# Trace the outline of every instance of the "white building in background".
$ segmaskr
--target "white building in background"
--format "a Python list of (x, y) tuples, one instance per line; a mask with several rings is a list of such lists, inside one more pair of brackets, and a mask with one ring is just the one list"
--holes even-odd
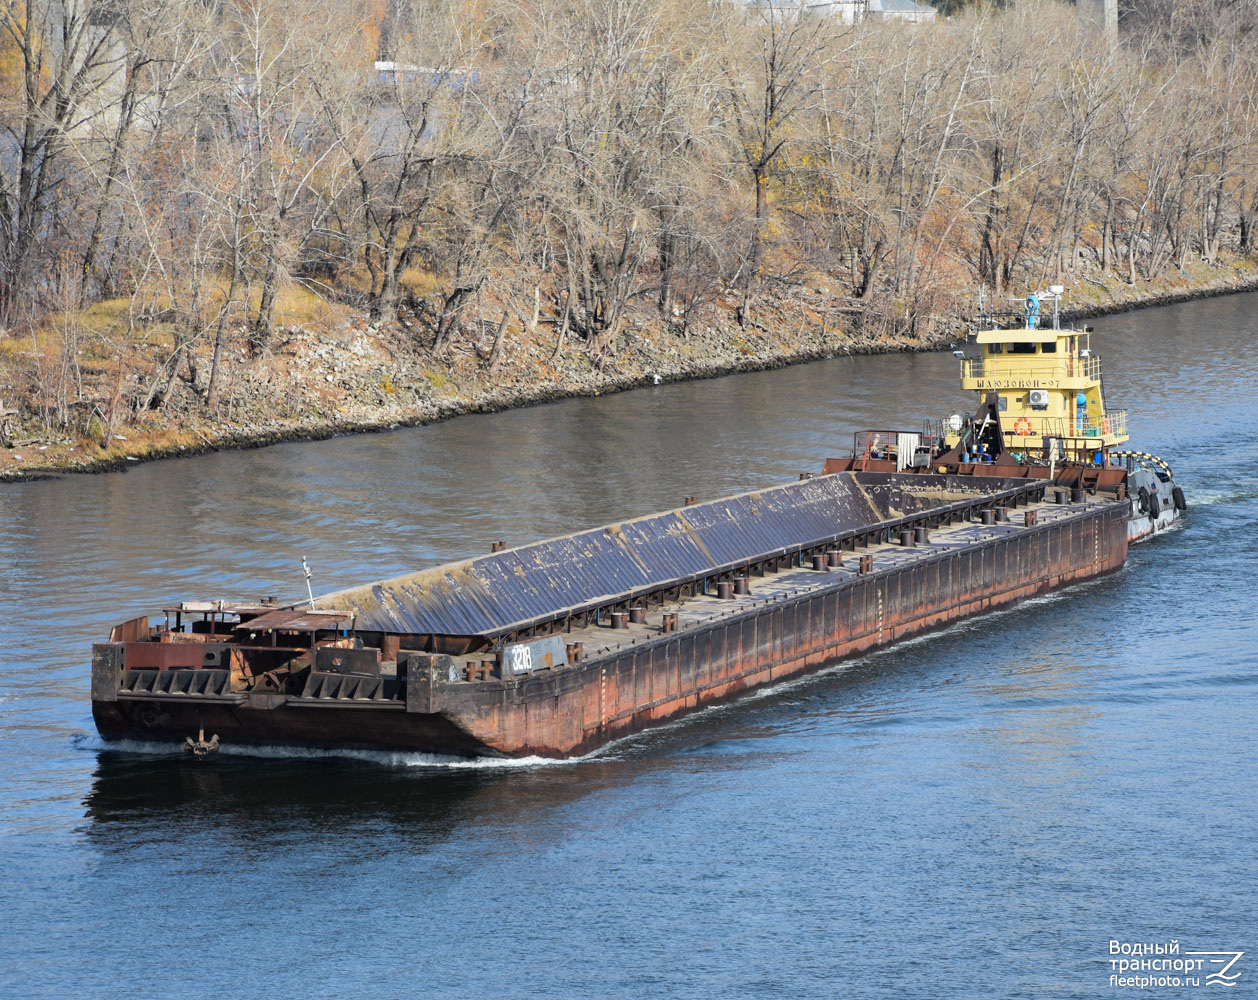
[(794, 20), (806, 16), (835, 17), (845, 24), (852, 24), (862, 20), (871, 0), (746, 0), (746, 7), (754, 21), (775, 23)]
[(869, 0), (835, 0), (825, 4), (817, 3), (816, 7), (823, 8), (824, 13), (836, 18), (845, 24), (853, 24), (866, 17)]
[(832, 17), (844, 24), (852, 25), (868, 18), (906, 21), (912, 23), (934, 22), (937, 12), (930, 6), (910, 0), (749, 0), (747, 6), (766, 19), (792, 19), (804, 15)]
[(908, 0), (868, 0), (868, 9), (867, 16), (881, 18), (885, 20), (898, 20), (913, 23), (921, 23), (932, 22), (936, 19), (937, 11), (929, 5)]

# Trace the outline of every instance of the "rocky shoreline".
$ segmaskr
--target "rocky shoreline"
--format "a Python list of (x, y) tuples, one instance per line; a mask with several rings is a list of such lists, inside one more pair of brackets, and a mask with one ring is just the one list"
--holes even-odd
[[(440, 359), (413, 345), (413, 325), (405, 321), (389, 329), (373, 329), (359, 316), (324, 330), (288, 328), (270, 357), (253, 360), (238, 356), (226, 367), (225, 418), (213, 419), (204, 413), (203, 387), (181, 381), (162, 410), (131, 413), (101, 437), (28, 435), (0, 451), (0, 481), (14, 482), (67, 474), (116, 471), (144, 461), (420, 425), (472, 413), (501, 411), (579, 396), (593, 396), (649, 385), (782, 367), (839, 355), (938, 350), (958, 340), (964, 327), (930, 338), (857, 335), (844, 328), (842, 312), (830, 303), (825, 291), (802, 286), (758, 303), (758, 324), (741, 327), (733, 321), (733, 302), (717, 303), (710, 323), (681, 334), (655, 324), (629, 329), (613, 352), (596, 362), (579, 343), (556, 348), (554, 325), (546, 322), (515, 332), (495, 356), (488, 345), (469, 338)], [(1253, 261), (1233, 260), (1222, 266), (1199, 265), (1157, 283), (1107, 285), (1087, 278), (1067, 295), (1074, 308), (1062, 312), (1071, 321), (1132, 309), (1258, 289), (1258, 268)], [(146, 375), (138, 370), (127, 377), (138, 386)]]

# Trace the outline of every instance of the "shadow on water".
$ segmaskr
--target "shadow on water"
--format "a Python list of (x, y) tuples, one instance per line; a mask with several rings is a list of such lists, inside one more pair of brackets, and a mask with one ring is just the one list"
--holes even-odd
[(503, 827), (525, 829), (587, 797), (688, 765), (674, 752), (696, 740), (696, 734), (673, 731), (671, 738), (656, 733), (627, 740), (597, 755), (570, 761), (463, 761), (405, 754), (367, 753), (357, 756), (275, 747), (198, 759), (176, 752), (144, 752), (133, 747), (98, 750), (90, 786), (83, 802), (86, 835), (100, 846), (128, 851), (138, 845), (211, 835), (215, 838), (250, 846), (324, 840), (343, 843), (357, 834), (373, 838), (393, 836), (411, 846), (434, 845), (468, 832)]
[(339, 841), (358, 832), (378, 837), (390, 831), (402, 841), (431, 844), (453, 837), (462, 826), (521, 822), (530, 813), (565, 805), (602, 784), (599, 763), (584, 763), (582, 780), (576, 782), (545, 767), (523, 768), (402, 766), (338, 757), (261, 757), (221, 755), (208, 761), (177, 755), (151, 755), (122, 750), (101, 750), (84, 805), (89, 837), (103, 845), (134, 846), (134, 838), (176, 840), (207, 833), (246, 845), (280, 844), (302, 839), (327, 837)]
[(125, 750), (99, 751), (90, 791), (84, 801), (87, 817), (96, 823), (160, 819), (196, 823), (211, 814), (218, 821), (247, 825), (271, 822), (278, 812), (327, 826), (389, 811), (400, 821), (433, 820), (496, 778), (491, 775), (452, 773), (433, 778), (352, 760), (324, 759), (273, 759), (223, 756), (201, 761), (181, 754), (152, 755)]

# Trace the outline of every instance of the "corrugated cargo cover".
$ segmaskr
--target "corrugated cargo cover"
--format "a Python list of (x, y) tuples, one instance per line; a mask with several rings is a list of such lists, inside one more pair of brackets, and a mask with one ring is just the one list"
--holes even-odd
[[(729, 497), (535, 543), (318, 597), (316, 605), (355, 612), (358, 629), (465, 636), (498, 634), (569, 610), (604, 604), (623, 596), (719, 572), (787, 550), (791, 551), (900, 515), (880, 508), (889, 498), (885, 489), (867, 492), (852, 474), (835, 474)], [(1000, 489), (1004, 480), (975, 481), (947, 498), (938, 483), (928, 507)], [(914, 476), (911, 485), (920, 489), (939, 476)], [(888, 475), (854, 474), (886, 484)], [(947, 476), (948, 485), (955, 491), (958, 480)]]

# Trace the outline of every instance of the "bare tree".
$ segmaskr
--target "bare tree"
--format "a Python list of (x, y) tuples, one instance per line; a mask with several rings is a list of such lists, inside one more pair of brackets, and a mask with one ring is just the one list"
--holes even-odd
[(835, 57), (838, 42), (835, 31), (836, 22), (804, 6), (768, 0), (754, 7), (731, 8), (726, 24), (728, 49), (722, 58), (722, 80), (725, 111), (738, 157), (750, 174), (754, 195), (754, 222), (745, 261), (743, 319), (749, 306), (747, 301), (762, 260), (771, 173), (791, 139), (796, 118), (817, 106), (825, 66)]
[(118, 42), (120, 14), (116, 5), (99, 0), (52, 4), (19, 0), (4, 0), (0, 7), (0, 49), (11, 68), (4, 95), (0, 95), (0, 136), (7, 148), (0, 157), (0, 322), (13, 323), (20, 315), (28, 322), (56, 301), (56, 289), (69, 278), (48, 248), (53, 239), (66, 237), (66, 217), (72, 213), (66, 197), (75, 189), (67, 152), (72, 140), (92, 123), (116, 114), (125, 58)]
[(607, 352), (618, 332), (625, 305), (638, 289), (638, 275), (654, 249), (653, 219), (643, 199), (649, 200), (651, 152), (657, 146), (661, 109), (652, 102), (653, 58), (663, 52), (661, 10), (649, 0), (586, 0), (573, 16), (563, 17), (557, 8), (547, 8), (547, 18), (539, 23), (552, 56), (553, 73), (538, 88), (537, 112), (529, 132), (535, 156), (548, 149), (546, 177), (539, 182), (536, 213), (554, 237), (555, 263), (563, 274), (556, 292), (562, 301), (563, 329), (578, 332), (597, 357)]
[(1044, 98), (1044, 85), (1051, 63), (1041, 57), (1044, 43), (1053, 44), (1056, 25), (1034, 16), (1030, 8), (1022, 7), (986, 22), (975, 85), (976, 91), (968, 126), (974, 158), (973, 185), (984, 194), (974, 203), (978, 222), (976, 267), (978, 279), (989, 286), (994, 298), (1000, 301), (1028, 249), (1030, 226), (1046, 187), (1042, 175), (1050, 110)]
[(426, 227), (451, 176), (448, 142), (458, 131), (458, 110), (464, 93), (477, 72), (462, 37), (455, 4), (426, 5), (399, 6), (388, 43), (391, 47), (379, 71), (348, 74), (319, 83), (320, 111), (328, 135), (341, 146), (351, 168), (356, 199), (357, 243), (369, 277), (367, 302), (373, 323), (385, 323), (397, 318), (402, 276), (424, 247)]
[(249, 347), (255, 355), (269, 349), (278, 291), (302, 257), (305, 246), (319, 232), (342, 185), (340, 141), (320, 121), (319, 85), (334, 74), (354, 74), (353, 60), (362, 56), (358, 41), (345, 19), (330, 14), (322, 0), (295, 0), (280, 8), (257, 4), (234, 9), (234, 29), (241, 42), (231, 62), (240, 69), (232, 103), (250, 184), (249, 240), (244, 263), (258, 287), (258, 304), (250, 322)]
[(113, 7), (117, 44), (122, 51), (121, 88), (114, 113), (95, 122), (73, 146), (83, 173), (96, 185), (87, 200), (96, 202), (82, 257), (81, 303), (114, 290), (123, 276), (114, 266), (111, 243), (116, 245), (125, 227), (125, 183), (137, 122), (143, 131), (156, 131), (174, 103), (185, 97), (188, 73), (206, 57), (210, 46), (210, 19), (204, 5), (176, 0), (133, 0)]

